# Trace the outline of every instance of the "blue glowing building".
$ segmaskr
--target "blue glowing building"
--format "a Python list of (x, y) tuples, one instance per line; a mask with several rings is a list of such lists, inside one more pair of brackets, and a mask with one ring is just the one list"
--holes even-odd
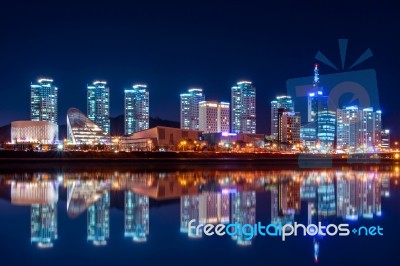
[(127, 135), (140, 131), (145, 130), (149, 128), (149, 93), (147, 89), (147, 85), (139, 84), (132, 85), (132, 89), (125, 89), (125, 111), (124, 115), (125, 125), (125, 129), (124, 133)]
[(241, 81), (231, 88), (231, 133), (247, 133), (256, 134), (256, 89), (250, 81)]
[(101, 128), (108, 134), (110, 133), (110, 118), (109, 120), (110, 112), (110, 91), (108, 85), (107, 87), (107, 82), (103, 81), (94, 81), (92, 85), (87, 85), (87, 117)]

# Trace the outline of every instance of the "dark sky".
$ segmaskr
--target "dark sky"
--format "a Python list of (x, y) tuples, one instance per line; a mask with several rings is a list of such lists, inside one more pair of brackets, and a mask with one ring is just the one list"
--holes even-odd
[[(86, 112), (86, 84), (96, 79), (108, 80), (111, 91), (111, 116), (123, 114), (123, 89), (136, 82), (146, 82), (150, 91), (150, 116), (179, 121), (179, 94), (191, 86), (204, 87), (206, 99), (230, 100), (230, 87), (239, 79), (251, 79), (257, 88), (257, 132), (269, 132), (270, 100), (278, 94), (286, 93), (286, 79), (312, 75), (315, 54), (319, 49), (336, 64), (340, 66), (340, 60), (337, 39), (344, 38), (349, 39), (347, 62), (354, 62), (367, 48), (371, 48), (374, 56), (354, 69), (376, 68), (384, 125), (400, 136), (398, 118), (400, 114), (398, 85), (400, 50), (400, 9), (393, 5), (364, 0), (361, 5), (335, 1), (304, 1), (282, 2), (273, 4), (268, 1), (150, 1), (85, 1), (3, 1), (0, 5), (0, 79), (2, 96), (0, 100), (0, 126), (15, 120), (29, 119), (30, 83), (41, 76), (52, 77), (59, 88), (59, 124), (64, 124), (67, 108), (76, 107)], [(321, 64), (320, 74), (335, 73), (333, 69)]]

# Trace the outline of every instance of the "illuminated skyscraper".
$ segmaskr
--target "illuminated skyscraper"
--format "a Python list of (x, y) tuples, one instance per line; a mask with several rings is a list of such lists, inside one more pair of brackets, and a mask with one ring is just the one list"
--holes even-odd
[(143, 242), (147, 241), (147, 236), (149, 233), (149, 197), (144, 195), (140, 195), (130, 191), (126, 191), (125, 194), (125, 237), (130, 237), (136, 242)]
[(337, 109), (337, 149), (348, 149), (353, 151), (360, 148), (363, 151), (377, 150), (382, 144), (382, 134), (381, 111), (373, 111), (373, 108), (365, 108), (361, 110), (358, 106), (352, 106), (341, 109)]
[(184, 93), (180, 95), (180, 125), (181, 129), (199, 130), (199, 103), (205, 100), (205, 97), (201, 88), (192, 88), (188, 90), (188, 93)]
[(271, 135), (278, 137), (278, 125), (279, 121), (278, 110), (282, 108), (284, 112), (294, 112), (294, 104), (290, 96), (277, 96), (275, 101), (271, 101)]
[(229, 107), (229, 103), (212, 101), (203, 101), (199, 103), (199, 130), (203, 131), (203, 133), (229, 132), (230, 123), (229, 120), (230, 112)]
[(337, 149), (355, 149), (358, 145), (358, 138), (359, 118), (360, 120), (359, 114), (359, 110), (357, 106), (352, 106), (342, 109), (337, 109)]
[(236, 133), (256, 133), (256, 87), (252, 86), (252, 82), (248, 81), (241, 81), (231, 88), (231, 132)]
[(285, 109), (281, 108), (280, 108), (278, 112), (279, 117), (278, 140), (282, 143), (291, 144), (295, 144), (300, 143), (300, 138), (301, 118), (300, 113), (292, 112), (285, 112), (287, 111), (281, 112)]
[(109, 110), (110, 98), (110, 93), (108, 85), (107, 87), (107, 82), (103, 81), (94, 81), (92, 85), (87, 85), (87, 114), (89, 119), (91, 120), (101, 128), (108, 134), (110, 133), (110, 120), (109, 118), (110, 114)]
[(36, 84), (31, 83), (31, 121), (49, 121), (58, 124), (58, 88), (53, 85), (53, 79), (38, 79)]
[(359, 146), (364, 149), (370, 150), (375, 149), (381, 144), (381, 132), (382, 128), (381, 117), (381, 112), (382, 111), (378, 110), (374, 112), (372, 107), (370, 108), (364, 108), (361, 112), (360, 124), (359, 133)]
[(99, 245), (106, 245), (109, 237), (109, 219), (110, 197), (110, 192), (108, 191), (101, 196), (101, 198), (88, 208), (87, 215), (87, 230), (88, 234), (87, 239), (88, 241), (92, 241), (94, 245), (98, 246)]
[(321, 146), (322, 151), (328, 151), (333, 148), (333, 145), (335, 137), (336, 121), (336, 110), (329, 110), (328, 100), (328, 96), (324, 96), (323, 93), (322, 88), (319, 87), (319, 82), (318, 65), (315, 65), (314, 72), (314, 80), (313, 87), (308, 97), (308, 122), (314, 124), (316, 128), (316, 137)]
[(149, 93), (147, 89), (147, 85), (136, 84), (130, 89), (125, 89), (125, 134), (127, 135), (136, 132), (148, 129), (149, 127)]

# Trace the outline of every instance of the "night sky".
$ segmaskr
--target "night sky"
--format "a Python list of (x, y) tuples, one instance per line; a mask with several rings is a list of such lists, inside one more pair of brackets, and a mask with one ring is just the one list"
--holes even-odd
[[(315, 55), (319, 49), (336, 65), (341, 65), (337, 39), (342, 38), (349, 39), (346, 62), (352, 63), (369, 47), (374, 56), (353, 69), (376, 69), (384, 127), (391, 128), (394, 134), (400, 135), (400, 126), (397, 120), (400, 114), (398, 86), (400, 50), (400, 10), (393, 5), (364, 0), (361, 5), (335, 1), (319, 1), (303, 3), (299, 1), (272, 4), (268, 1), (141, 1), (99, 1), (81, 1), (3, 1), (0, 5), (0, 78), (2, 95), (0, 101), (0, 126), (15, 120), (30, 120), (30, 83), (41, 77), (52, 77), (59, 88), (59, 124), (64, 124), (67, 108), (76, 107), (86, 112), (86, 84), (96, 79), (108, 80), (111, 92), (111, 116), (116, 116), (123, 113), (123, 90), (138, 82), (147, 82), (150, 93), (150, 116), (179, 121), (179, 95), (191, 86), (203, 87), (207, 99), (230, 101), (230, 88), (237, 80), (246, 79), (253, 81), (257, 89), (257, 129), (259, 133), (269, 132), (270, 118), (270, 101), (279, 94), (286, 93), (286, 79), (312, 75)], [(334, 73), (337, 71), (320, 63), (320, 74)]]

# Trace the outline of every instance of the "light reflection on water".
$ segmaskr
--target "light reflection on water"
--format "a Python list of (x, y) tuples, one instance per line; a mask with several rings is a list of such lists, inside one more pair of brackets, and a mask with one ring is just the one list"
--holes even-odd
[[(33, 246), (41, 248), (54, 248), (59, 240), (57, 205), (62, 194), (66, 203), (67, 216), (71, 219), (87, 215), (87, 233), (86, 238), (89, 245), (100, 246), (108, 246), (111, 233), (110, 226), (110, 206), (114, 196), (123, 198), (116, 203), (123, 210), (124, 228), (124, 237), (138, 243), (148, 242), (152, 218), (150, 214), (151, 202), (158, 202), (162, 206), (162, 202), (179, 201), (179, 223), (172, 228), (189, 239), (200, 238), (204, 240), (205, 236), (188, 230), (188, 222), (194, 218), (201, 223), (228, 223), (253, 224), (258, 222), (257, 204), (261, 204), (263, 209), (270, 210), (269, 220), (262, 223), (293, 224), (301, 214), (305, 215), (307, 224), (328, 223), (337, 223), (344, 221), (355, 223), (382, 219), (382, 199), (391, 197), (391, 185), (398, 185), (399, 171), (389, 171), (305, 170), (255, 171), (200, 170), (184, 171), (128, 171), (85, 171), (41, 172), (0, 174), (1, 187), (0, 198), (8, 200), (12, 206), (30, 206), (30, 240)], [(239, 246), (252, 246), (254, 239), (247, 240), (243, 234), (231, 238)], [(319, 259), (320, 242), (325, 240), (321, 237), (313, 237), (312, 242), (315, 261)], [(258, 194), (265, 194), (271, 200), (257, 202)]]

